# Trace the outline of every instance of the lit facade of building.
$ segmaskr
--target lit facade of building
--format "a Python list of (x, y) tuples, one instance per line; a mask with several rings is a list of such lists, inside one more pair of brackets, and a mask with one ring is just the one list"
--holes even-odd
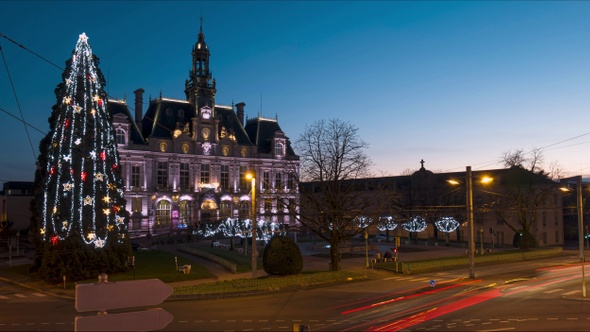
[(298, 193), (299, 158), (294, 152), (287, 137), (280, 127), (277, 118), (272, 119), (260, 117), (244, 120), (245, 102), (229, 106), (215, 105), (216, 83), (210, 71), (210, 54), (201, 26), (197, 40), (192, 51), (192, 65), (185, 86), (186, 101), (161, 97), (149, 101), (147, 109), (143, 115), (143, 88), (135, 91), (135, 120), (125, 101), (110, 99), (109, 103), (126, 189), (127, 210), (131, 213), (129, 232), (163, 232), (192, 227), (208, 222), (214, 222), (228, 218), (251, 219), (251, 181), (246, 179), (246, 174), (256, 172), (256, 205), (257, 220), (273, 221), (291, 226), (296, 224)]

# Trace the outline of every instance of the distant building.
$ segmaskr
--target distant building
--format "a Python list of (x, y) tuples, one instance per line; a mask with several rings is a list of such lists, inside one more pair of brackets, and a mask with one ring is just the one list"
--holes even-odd
[(212, 76), (210, 64), (210, 52), (201, 26), (197, 40), (192, 51), (192, 64), (185, 85), (186, 100), (173, 99), (162, 97), (149, 101), (147, 109), (143, 114), (143, 89), (135, 90), (134, 117), (125, 101), (110, 99), (108, 104), (116, 134), (116, 140), (126, 187), (127, 210), (133, 214), (128, 229), (132, 232), (162, 232), (196, 226), (204, 222), (213, 222), (228, 218), (249, 219), (251, 214), (251, 181), (246, 179), (246, 174), (255, 170), (257, 189), (256, 209), (259, 220), (266, 220), (293, 226), (297, 220), (291, 213), (297, 209), (292, 206), (298, 197), (299, 158), (292, 149), (289, 139), (281, 129), (277, 118), (260, 118), (245, 119), (245, 103), (228, 106), (215, 104), (216, 83)]
[(25, 232), (29, 229), (31, 215), (30, 204), (33, 198), (33, 182), (19, 181), (11, 181), (3, 183), (3, 190), (0, 194), (0, 229), (8, 229), (15, 232), (18, 231)]
[[(537, 241), (537, 246), (562, 246), (564, 242), (564, 197), (559, 189), (560, 184), (521, 168), (472, 171), (473, 191), (474, 228), (476, 248), (480, 249), (483, 243), (485, 249), (498, 246), (512, 246), (515, 235), (521, 229), (518, 220), (525, 212), (532, 223), (529, 231)], [(469, 235), (466, 208), (466, 172), (433, 173), (422, 166), (419, 170), (410, 175), (359, 179), (345, 181), (356, 191), (356, 195), (371, 197), (374, 190), (380, 190), (395, 198), (380, 211), (374, 211), (372, 218), (391, 216), (397, 223), (395, 230), (389, 231), (389, 236), (402, 236), (402, 244), (406, 241), (422, 244), (426, 243), (443, 245), (447, 242), (467, 242)], [(518, 197), (514, 190), (514, 181), (529, 181), (531, 192)], [(444, 218), (451, 218), (459, 225), (450, 232), (442, 231), (435, 224)], [(317, 192), (320, 188), (312, 183), (304, 183), (301, 188), (303, 196), (309, 190)], [(413, 219), (426, 224), (424, 230), (417, 230), (409, 225)], [(479, 183), (483, 177), (494, 178), (489, 185)], [(369, 233), (386, 233), (372, 228)], [(301, 213), (308, 213), (303, 206)], [(455, 180), (454, 186), (448, 180)], [(507, 225), (506, 220), (514, 229)]]

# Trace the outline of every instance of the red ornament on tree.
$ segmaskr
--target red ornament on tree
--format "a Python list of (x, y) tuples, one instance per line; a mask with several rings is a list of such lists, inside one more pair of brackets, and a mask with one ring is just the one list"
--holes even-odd
[(100, 154), (100, 158), (104, 161), (106, 160), (106, 152), (104, 151), (103, 150)]
[(102, 99), (99, 99), (97, 103), (98, 103), (98, 106), (102, 106), (103, 102)]
[(52, 246), (53, 245), (57, 245), (59, 239), (58, 237), (54, 235), (51, 239)]
[(87, 175), (87, 174), (84, 170), (81, 174), (81, 177), (82, 181), (86, 181)]

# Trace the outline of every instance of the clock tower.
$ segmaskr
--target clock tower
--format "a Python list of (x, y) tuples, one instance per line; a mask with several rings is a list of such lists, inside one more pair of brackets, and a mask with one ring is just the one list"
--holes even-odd
[(185, 84), (185, 94), (188, 101), (194, 106), (196, 111), (199, 116), (202, 109), (207, 107), (211, 110), (214, 110), (214, 99), (216, 91), (216, 84), (214, 79), (212, 79), (212, 74), (210, 70), (210, 53), (204, 37), (202, 26), (202, 17), (201, 19), (200, 30), (198, 35), (198, 39), (192, 50), (192, 67), (189, 73), (189, 78)]

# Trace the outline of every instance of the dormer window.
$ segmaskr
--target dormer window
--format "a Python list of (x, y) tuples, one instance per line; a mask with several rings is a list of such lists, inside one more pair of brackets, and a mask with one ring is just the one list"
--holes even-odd
[(277, 142), (275, 145), (275, 155), (279, 156), (283, 156), (284, 154), (284, 144), (281, 142)]
[(117, 128), (116, 131), (116, 143), (119, 144), (125, 145), (126, 143), (126, 134), (124, 130), (120, 128)]
[(210, 119), (212, 115), (212, 111), (211, 108), (210, 108), (206, 106), (206, 107), (201, 108), (201, 117), (204, 119)]

